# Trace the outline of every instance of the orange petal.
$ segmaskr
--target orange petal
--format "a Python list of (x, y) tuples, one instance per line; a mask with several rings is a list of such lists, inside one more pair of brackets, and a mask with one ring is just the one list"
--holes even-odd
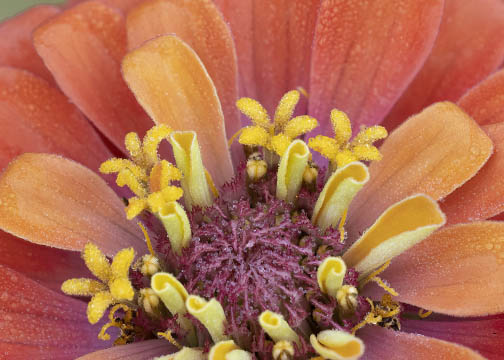
[(237, 67), (235, 50), (231, 34), (219, 11), (210, 0), (195, 0), (191, 1), (179, 0), (152, 0), (143, 3), (129, 12), (127, 19), (128, 43), (129, 49), (136, 48), (146, 41), (158, 36), (166, 34), (175, 34), (195, 51), (203, 63), (213, 81), (220, 99), (226, 124), (226, 133), (229, 138), (241, 128), (240, 120), (235, 102), (238, 98), (237, 81)]
[(504, 311), (504, 304), (502, 300), (504, 293), (504, 223), (500, 222), (475, 222), (477, 223), (453, 225), (442, 229), (393, 260), (389, 268), (379, 276), (388, 281), (399, 294), (398, 300), (432, 311), (455, 316), (477, 316), (500, 313)]
[(432, 103), (445, 100), (456, 101), (463, 95), (465, 91), (481, 81), (498, 68), (504, 59), (504, 3), (499, 0), (466, 1), (452, 0), (446, 0), (443, 18), (435, 44), (431, 54), (414, 80), (388, 116), (383, 125), (391, 130), (397, 126), (413, 114)]
[(61, 92), (42, 79), (25, 71), (7, 67), (0, 67), (0, 130), (0, 169), (4, 168), (15, 156), (25, 152), (48, 152), (60, 154), (80, 162), (92, 169), (97, 170), (100, 164), (111, 156), (109, 152), (91, 125)]
[(422, 360), (426, 359), (435, 360), (451, 359), (464, 360), (484, 360), (484, 358), (474, 351), (466, 347), (456, 344), (421, 335), (406, 333), (387, 329), (377, 326), (369, 326), (361, 330), (357, 334), (366, 344), (365, 360), (380, 360), (384, 359), (391, 360)]
[[(108, 6), (116, 8), (120, 10), (124, 13), (126, 13), (134, 7), (141, 3), (141, 2), (145, 0), (98, 0), (101, 2), (107, 5)], [(66, 7), (71, 7), (88, 0), (69, 0), (63, 5)]]
[(357, 195), (350, 207), (347, 223), (351, 239), (358, 238), (357, 234), (369, 227), (378, 216), (390, 205), (416, 193), (424, 193), (436, 200), (443, 198), (475, 175), (487, 160), (492, 152), (492, 142), (472, 119), (454, 104), (446, 102), (434, 104), (418, 114), (412, 117), (387, 138), (380, 149), (384, 160), (374, 162), (369, 166), (370, 180)]
[(107, 349), (94, 352), (78, 358), (78, 360), (103, 360), (108, 359), (119, 360), (123, 359), (132, 360), (149, 360), (155, 357), (174, 353), (178, 350), (167, 341), (163, 339), (164, 340), (148, 340), (120, 346), (115, 346)]
[(135, 224), (126, 220), (124, 205), (121, 201), (97, 174), (74, 162), (55, 155), (26, 153), (10, 163), (0, 179), (0, 228), (12, 234), (34, 243), (68, 250), (81, 251), (87, 242), (93, 242), (108, 255), (112, 255), (123, 248), (134, 246), (141, 254), (147, 251), (139, 229)]
[(216, 3), (229, 23), (235, 40), (241, 81), (243, 82), (243, 95), (258, 99), (271, 114), (284, 93), (299, 86), (308, 87), (310, 68), (310, 58), (313, 35), (318, 11), (320, 6), (320, 0), (239, 0), (217, 0)]
[(485, 125), (504, 122), (504, 107), (502, 106), (504, 98), (504, 70), (500, 70), (470, 90), (459, 100), (458, 105), (462, 108), (480, 124)]
[(443, 7), (443, 0), (424, 1), (412, 0), (373, 1), (352, 1), (328, 0), (323, 2), (315, 33), (310, 86), (309, 113), (325, 124), (319, 129), (330, 131), (329, 116), (331, 109), (337, 108), (348, 114), (357, 130), (361, 124), (370, 125), (380, 123), (421, 66), (431, 49), (437, 33)]
[(59, 292), (63, 282), (69, 278), (89, 277), (89, 271), (85, 266), (79, 254), (35, 244), (29, 242), (11, 235), (0, 230), (0, 264), (8, 267), (14, 270), (52, 290)]
[(123, 80), (120, 71), (120, 62), (126, 51), (126, 37), (125, 22), (119, 12), (95, 1), (90, 1), (78, 5), (64, 12), (38, 28), (34, 35), (35, 47), (63, 91), (95, 125), (102, 132), (119, 148), (124, 150), (124, 138), (127, 132), (136, 131), (142, 135), (153, 124), (136, 102)]
[(89, 325), (86, 318), (86, 304), (80, 301), (45, 288), (21, 274), (0, 264), (0, 287), (2, 291), (0, 297), (0, 348), (3, 359), (62, 359), (75, 358), (90, 351), (111, 346), (111, 342), (102, 341), (97, 339), (97, 328)]
[(193, 50), (176, 36), (161, 36), (146, 43), (142, 46), (128, 54), (124, 59), (122, 68), (125, 79), (140, 103), (155, 122), (159, 124), (164, 123), (176, 130), (192, 130), (196, 132), (201, 145), (204, 164), (217, 184), (221, 185), (233, 176), (233, 170), (228, 150), (223, 116), (219, 100), (214, 86), (203, 65)]
[(439, 320), (433, 319), (435, 315), (431, 315), (427, 320), (423, 319), (417, 320), (401, 318), (401, 330), (411, 333), (419, 333), (423, 335), (430, 336), (443, 340), (457, 343), (478, 351), (482, 355), (490, 359), (498, 360), (504, 358), (504, 315), (491, 316), (479, 318), (455, 319), (451, 317), (447, 317)]
[(2, 40), (0, 43), (0, 65), (7, 66), (12, 66), (24, 69), (38, 75), (54, 84), (54, 79), (36, 52), (32, 42), (32, 31), (43, 22), (61, 12), (57, 7), (42, 5), (30, 9), (0, 24), (0, 37)]
[(447, 218), (449, 224), (488, 219), (504, 211), (504, 182), (502, 181), (504, 177), (504, 122), (485, 126), (483, 128), (495, 145), (494, 152), (487, 162), (475, 176), (462, 186), (446, 197), (440, 205)]

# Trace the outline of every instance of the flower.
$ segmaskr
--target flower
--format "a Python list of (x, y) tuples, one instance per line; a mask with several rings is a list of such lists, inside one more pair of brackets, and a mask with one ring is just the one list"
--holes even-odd
[[(496, 0), (463, 3), (457, 0), (368, 2), (320, 1), (230, 1), (102, 0), (69, 5), (64, 9), (43, 5), (1, 24), (4, 48), (0, 53), (0, 116), (3, 125), (1, 167), (7, 166), (0, 180), (1, 261), (2, 349), (7, 357), (17, 353), (38, 358), (71, 358), (109, 346), (106, 330), (115, 326), (120, 332), (116, 342), (129, 344), (89, 354), (89, 358), (111, 355), (143, 358), (176, 353), (175, 358), (210, 356), (228, 358), (313, 356), (355, 358), (366, 348), (362, 358), (428, 357), (435, 353), (442, 357), (473, 358), (502, 356), (502, 331), (503, 225), (488, 219), (503, 212), (501, 171), (503, 71), (495, 72), (504, 58), (502, 4)], [(63, 281), (90, 277), (76, 252), (84, 251), (84, 259), (99, 259), (105, 270), (109, 265), (100, 252), (110, 257), (136, 253), (141, 256), (129, 271), (106, 276), (88, 266), (101, 281), (77, 281), (79, 294), (107, 293), (117, 303), (96, 329), (87, 323), (86, 302), (57, 293)], [(345, 113), (356, 128), (381, 124), (391, 132), (378, 150), (371, 144), (384, 136), (362, 132), (363, 144), (349, 143), (348, 135), (338, 136)], [(325, 178), (322, 168), (315, 181), (317, 157), (298, 136), (315, 127), (315, 118), (320, 125), (303, 139), (322, 139), (337, 147), (312, 146), (333, 162)], [(266, 143), (251, 142), (243, 135), (238, 108), (255, 121), (255, 133), (269, 131)], [(257, 123), (258, 113), (275, 115), (276, 105), (285, 93), (291, 99), (278, 111), (281, 125)], [(143, 234), (127, 217), (119, 194), (127, 203), (129, 218), (138, 217), (148, 230)], [(339, 121), (328, 121), (334, 107), (341, 111)], [(103, 162), (102, 172), (118, 172), (118, 179), (96, 173)], [(242, 156), (240, 143), (258, 146)], [(331, 156), (336, 151), (357, 157), (346, 160)], [(244, 299), (240, 280), (252, 284)], [(152, 128), (163, 135), (138, 138)], [(160, 139), (168, 139), (174, 153), (160, 144)], [(227, 141), (236, 133), (238, 138), (227, 151)], [(88, 167), (60, 157), (39, 152), (61, 154)], [(353, 160), (374, 160), (369, 167)], [(252, 170), (237, 165), (248, 159)], [(141, 294), (131, 301), (130, 288)], [(92, 247), (96, 256), (85, 256)]]

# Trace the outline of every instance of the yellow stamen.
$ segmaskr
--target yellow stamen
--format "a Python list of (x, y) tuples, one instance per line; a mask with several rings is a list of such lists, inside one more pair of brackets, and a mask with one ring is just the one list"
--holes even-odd
[(234, 134), (233, 135), (228, 141), (228, 147), (230, 148), (235, 140), (236, 140), (237, 137), (240, 136), (244, 128), (243, 128), (239, 130)]
[(214, 197), (215, 198), (219, 197), (219, 193), (212, 178), (210, 173), (205, 169), (205, 176), (211, 190)]
[(375, 282), (386, 291), (393, 296), (398, 296), (399, 294), (392, 288), (383, 282), (383, 280), (379, 277), (374, 276), (371, 280)]
[(99, 281), (83, 278), (78, 279), (70, 279), (65, 281), (62, 285), (61, 289), (64, 293), (68, 295), (79, 296), (90, 296), (94, 295), (99, 292), (107, 290), (107, 286)]
[(393, 317), (399, 314), (400, 310), (399, 303), (392, 300), (391, 294), (384, 294), (379, 305), (375, 307), (373, 301), (367, 297), (366, 299), (370, 305), (371, 309), (364, 319), (351, 330), (352, 334), (353, 334), (360, 329), (366, 325), (369, 324), (377, 325), (385, 319)]
[(309, 94), (305, 88), (301, 86), (298, 86), (296, 89), (304, 96), (308, 99), (309, 98)]
[(130, 154), (130, 156), (135, 163), (137, 162), (141, 162), (143, 160), (142, 155), (143, 157), (142, 150), (142, 144), (138, 136), (135, 132), (131, 132), (126, 135), (125, 140), (125, 146), (128, 151)]
[(116, 181), (117, 185), (121, 187), (126, 186), (136, 195), (141, 198), (147, 196), (147, 189), (134, 174), (129, 168), (127, 168), (120, 171), (117, 176)]
[(286, 360), (291, 359), (293, 358), (295, 353), (294, 348), (291, 342), (283, 340), (282, 341), (276, 342), (272, 350), (272, 352), (273, 360)]
[(173, 345), (179, 349), (182, 349), (182, 347), (173, 337), (171, 333), (172, 332), (168, 330), (164, 332), (158, 332), (156, 336), (161, 337), (165, 339), (171, 343)]
[(257, 101), (253, 99), (244, 97), (236, 101), (236, 105), (239, 110), (245, 115), (251, 119), (253, 123), (257, 126), (263, 127), (265, 128), (270, 126), (270, 119), (268, 114), (265, 108)]
[(296, 106), (299, 101), (300, 96), (299, 91), (293, 90), (286, 93), (281, 99), (276, 109), (274, 119), (275, 126), (280, 129), (287, 123), (292, 116), (294, 112)]
[(158, 148), (160, 143), (163, 139), (167, 139), (173, 130), (166, 125), (161, 124), (155, 126), (148, 130), (143, 140), (143, 153), (147, 162), (151, 165), (156, 164), (159, 160), (158, 152)]
[(91, 324), (96, 324), (102, 317), (109, 306), (115, 301), (110, 292), (105, 291), (97, 293), (93, 296), (88, 304), (87, 310), (87, 314), (88, 320)]
[(266, 310), (259, 317), (259, 323), (264, 331), (276, 342), (282, 341), (286, 341), (295, 342), (299, 344), (299, 340), (298, 336), (294, 330), (290, 326), (281, 314), (279, 314)]
[(147, 176), (145, 170), (131, 161), (126, 159), (113, 158), (106, 161), (100, 165), (99, 171), (105, 174), (118, 173), (124, 170), (130, 170), (134, 177), (141, 181), (147, 181)]
[(98, 278), (104, 282), (108, 282), (111, 277), (111, 273), (110, 264), (106, 257), (97, 246), (92, 243), (87, 243), (84, 248), (82, 255), (86, 265), (91, 272)]
[(365, 285), (375, 277), (387, 269), (391, 262), (391, 260), (389, 260), (384, 263), (384, 264), (374, 271), (367, 276), (364, 280), (360, 282), (360, 286), (361, 288)]
[(149, 252), (152, 256), (155, 256), (155, 253), (152, 246), (150, 238), (145, 228), (142, 223), (138, 222), (137, 224), (141, 229), (143, 233), (144, 237), (146, 241)]
[(423, 319), (426, 318), (431, 315), (433, 311), (431, 310), (427, 311), (423, 309), (419, 309), (418, 313), (419, 317)]
[(155, 315), (157, 311), (160, 302), (159, 298), (151, 288), (144, 288), (140, 290), (140, 296), (138, 302), (141, 307), (149, 314), (151, 315)]
[(137, 216), (144, 210), (148, 208), (148, 204), (147, 199), (143, 198), (133, 197), (128, 200), (128, 206), (126, 207), (126, 211), (127, 219), (130, 220)]

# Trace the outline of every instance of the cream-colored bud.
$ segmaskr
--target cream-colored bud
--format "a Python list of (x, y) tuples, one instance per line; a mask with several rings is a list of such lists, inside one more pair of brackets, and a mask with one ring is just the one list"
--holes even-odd
[(283, 340), (283, 341), (276, 342), (274, 346), (272, 351), (272, 355), (274, 360), (289, 360), (293, 359), (295, 351), (293, 346), (291, 342)]
[(303, 182), (306, 184), (310, 185), (314, 183), (317, 179), (318, 173), (318, 168), (309, 163), (306, 168), (303, 174)]
[(140, 269), (141, 273), (146, 276), (151, 276), (160, 271), (160, 266), (159, 259), (153, 255), (147, 254), (142, 257), (142, 263)]
[(280, 313), (279, 314), (266, 310), (259, 315), (259, 323), (262, 328), (273, 340), (273, 341), (278, 342), (283, 340), (288, 341), (292, 341), (298, 343), (299, 341), (298, 335), (296, 333), (290, 326)]
[(160, 300), (159, 298), (154, 291), (150, 288), (145, 288), (140, 290), (139, 304), (147, 313), (151, 315), (155, 314), (155, 312), (159, 305)]
[(346, 332), (338, 330), (325, 330), (316, 335), (310, 335), (310, 342), (317, 353), (321, 355), (324, 359), (337, 360), (356, 360), (360, 358), (364, 352), (365, 348), (364, 343), (358, 338)]
[(249, 178), (253, 181), (256, 181), (261, 179), (266, 174), (267, 170), (267, 165), (266, 161), (262, 160), (249, 159), (247, 162), (246, 170)]
[(348, 285), (344, 285), (338, 289), (336, 296), (339, 305), (344, 313), (353, 313), (357, 307), (358, 301), (357, 303), (358, 291), (354, 286)]

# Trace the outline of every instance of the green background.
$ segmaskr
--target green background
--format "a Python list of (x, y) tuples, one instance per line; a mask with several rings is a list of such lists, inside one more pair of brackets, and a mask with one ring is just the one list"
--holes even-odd
[(56, 4), (64, 2), (63, 0), (0, 0), (0, 21), (4, 19), (12, 16), (18, 13), (27, 8), (37, 4)]

